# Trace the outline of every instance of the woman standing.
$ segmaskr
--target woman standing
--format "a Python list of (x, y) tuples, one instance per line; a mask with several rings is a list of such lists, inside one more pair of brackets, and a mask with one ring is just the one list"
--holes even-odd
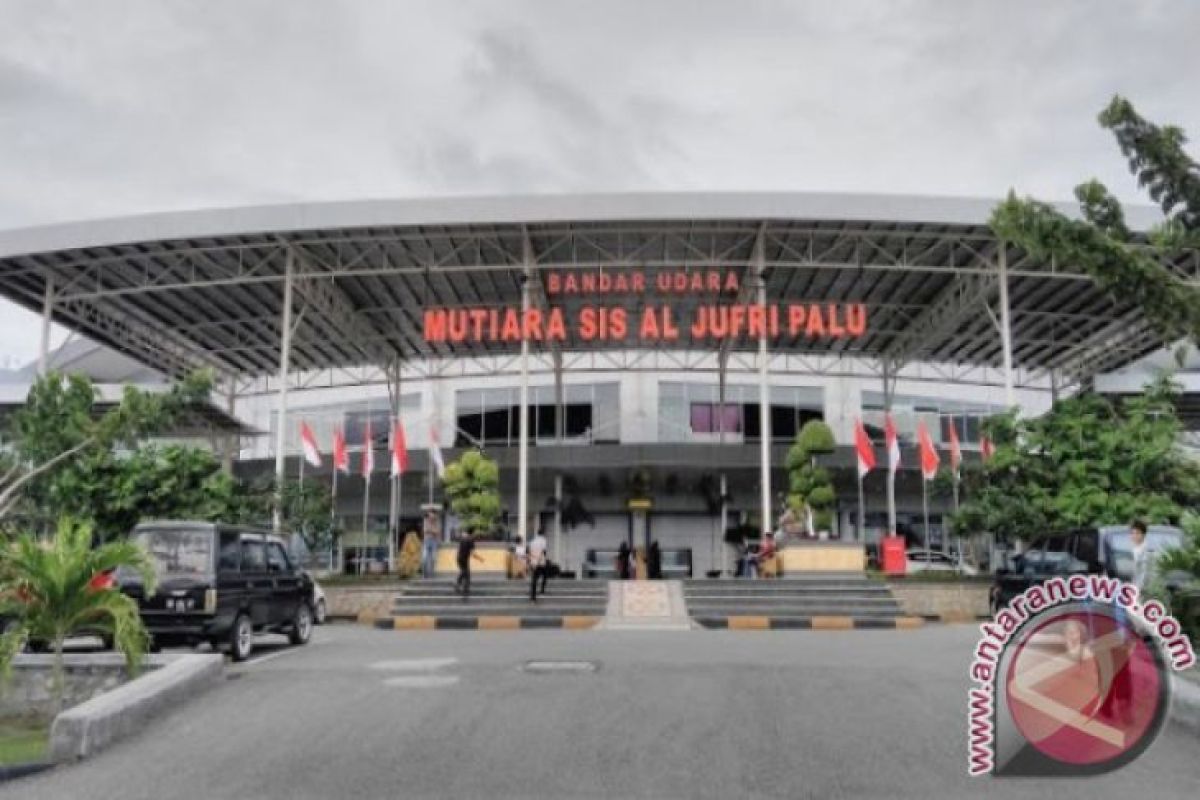
[(622, 541), (620, 545), (616, 559), (616, 567), (619, 580), (630, 580), (630, 564), (631, 550), (627, 541)]

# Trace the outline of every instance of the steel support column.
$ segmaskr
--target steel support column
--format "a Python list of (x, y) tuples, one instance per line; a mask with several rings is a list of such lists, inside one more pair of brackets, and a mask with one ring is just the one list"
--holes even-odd
[[(889, 461), (887, 481), (887, 500), (888, 528), (887, 535), (894, 536), (897, 532), (897, 517), (895, 491), (895, 478), (896, 472), (891, 467)], [(882, 375), (885, 416), (891, 418), (894, 389), (894, 369), (893, 362), (885, 358), (882, 364)]]
[[(765, 533), (772, 531), (770, 455), (771, 441), (770, 392), (768, 356), (767, 326), (763, 324), (759, 342), (760, 469), (761, 495), (761, 531)], [(757, 294), (758, 305), (763, 308), (765, 313), (767, 298), (766, 292), (765, 267), (764, 236), (761, 230), (754, 249), (754, 268), (758, 279)]]
[[(520, 360), (519, 414), (518, 495), (518, 524), (517, 533), (521, 540), (528, 543), (528, 444), (529, 356), (529, 341), (522, 329)], [(526, 233), (523, 244), (523, 258), (524, 268), (521, 284), (522, 327), (530, 305), (530, 282), (532, 278), (533, 262), (532, 245)]]
[(38, 376), (44, 376), (48, 370), (48, 361), (54, 298), (54, 284), (52, 279), (47, 276), (46, 281), (43, 305), (41, 336), (39, 353)]
[(285, 257), (285, 268), (283, 302), (281, 321), (281, 346), (279, 368), (279, 385), (277, 391), (277, 416), (275, 474), (275, 487), (273, 509), (273, 530), (277, 535), (282, 529), (282, 519), (283, 487), (285, 476), (285, 455), (287, 412), (287, 390), (292, 328), (293, 282), (295, 265), (293, 251), (287, 250)]
[(399, 361), (395, 361), (389, 369), (389, 393), (392, 430), (389, 437), (393, 449), (389, 452), (389, 518), (387, 548), (388, 569), (389, 573), (395, 570), (396, 541), (399, 534), (402, 491), (402, 474), (392, 473), (392, 462), (394, 458), (395, 437), (401, 421), (402, 397), (402, 367)]
[(554, 561), (565, 568), (570, 568), (565, 563), (562, 552), (562, 513), (563, 491), (563, 475), (560, 473), (555, 476), (554, 488), (555, 492), (554, 537), (553, 549), (554, 553)]
[(1005, 395), (1006, 408), (1011, 409), (1016, 406), (1013, 365), (1011, 320), (1008, 285), (1007, 242), (1000, 240), (998, 250), (999, 284), (1000, 318), (1000, 328), (1002, 347)]

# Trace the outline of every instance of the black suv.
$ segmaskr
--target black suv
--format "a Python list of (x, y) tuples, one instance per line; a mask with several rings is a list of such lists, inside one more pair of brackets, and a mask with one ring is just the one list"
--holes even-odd
[[(991, 594), (991, 606), (993, 614), (1031, 586), (1057, 576), (1080, 574), (1103, 574), (1127, 580), (1132, 580), (1132, 547), (1128, 525), (1111, 525), (1098, 528), (1080, 529), (1069, 533), (1044, 536), (1033, 540), (1025, 552), (1014, 556), (997, 571)], [(1147, 534), (1147, 546), (1157, 552), (1181, 545), (1183, 537), (1181, 529), (1164, 525), (1150, 525)]]
[(156, 646), (209, 642), (215, 650), (227, 645), (234, 661), (243, 661), (252, 653), (254, 633), (275, 632), (287, 634), (293, 645), (306, 644), (313, 628), (313, 584), (308, 575), (292, 563), (282, 538), (259, 530), (204, 522), (154, 522), (137, 525), (131, 536), (149, 552), (158, 574), (158, 588), (152, 596), (146, 597), (139, 579), (125, 569), (116, 575), (122, 591), (138, 601), (143, 621)]

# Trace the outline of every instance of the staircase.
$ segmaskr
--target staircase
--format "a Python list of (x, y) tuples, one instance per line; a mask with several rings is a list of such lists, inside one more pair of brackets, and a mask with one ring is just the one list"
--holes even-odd
[(814, 629), (887, 628), (916, 627), (921, 623), (920, 618), (905, 617), (887, 586), (856, 573), (815, 573), (775, 580), (689, 580), (684, 583), (684, 593), (689, 613), (696, 622), (707, 628)]
[(529, 585), (528, 581), (480, 578), (472, 581), (470, 597), (465, 600), (455, 592), (455, 580), (434, 578), (414, 581), (406, 585), (395, 599), (391, 617), (376, 621), (378, 628), (421, 629), (590, 628), (605, 615), (608, 599), (608, 582), (604, 580), (549, 580), (546, 595), (540, 595), (536, 603), (529, 601)]

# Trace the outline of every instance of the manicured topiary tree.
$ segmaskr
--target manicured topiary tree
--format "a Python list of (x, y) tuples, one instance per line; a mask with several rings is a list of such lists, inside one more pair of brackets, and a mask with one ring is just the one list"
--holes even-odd
[(499, 470), (496, 462), (477, 451), (469, 451), (446, 467), (444, 483), (451, 509), (459, 518), (466, 529), (477, 535), (486, 535), (492, 532), (500, 515), (501, 505), (499, 490)]
[[(786, 464), (789, 476), (788, 507), (802, 519), (807, 519), (811, 510), (813, 528), (826, 531), (831, 525), (833, 507), (836, 501), (836, 494), (828, 471), (817, 464), (817, 457), (834, 451), (836, 444), (832, 431), (825, 423), (819, 420), (810, 420), (802, 428), (787, 455)], [(808, 530), (812, 535), (816, 530)]]

